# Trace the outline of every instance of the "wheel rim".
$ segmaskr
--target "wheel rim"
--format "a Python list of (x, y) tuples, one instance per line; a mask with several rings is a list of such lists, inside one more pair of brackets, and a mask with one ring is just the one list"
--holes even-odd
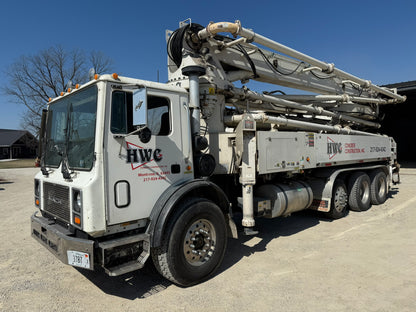
[(369, 200), (370, 192), (370, 187), (368, 182), (366, 181), (362, 181), (359, 191), (359, 194), (362, 202), (365, 203)]
[(381, 177), (378, 181), (378, 195), (379, 197), (383, 197), (386, 192), (386, 183), (384, 177)]
[(343, 211), (347, 204), (347, 201), (348, 197), (346, 189), (343, 186), (339, 186), (336, 190), (334, 196), (334, 209), (339, 212)]
[(215, 229), (213, 225), (209, 220), (205, 219), (198, 219), (197, 221), (193, 222), (187, 230), (186, 233), (183, 244), (183, 249), (185, 258), (188, 263), (194, 266), (199, 266), (204, 264), (210, 260), (214, 254), (215, 250), (216, 237), (216, 233)]

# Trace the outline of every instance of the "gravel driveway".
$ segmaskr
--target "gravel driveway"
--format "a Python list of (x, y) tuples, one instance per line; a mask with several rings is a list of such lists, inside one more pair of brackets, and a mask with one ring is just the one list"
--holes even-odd
[(256, 237), (242, 237), (238, 240), (229, 240), (229, 246), (222, 266), (216, 276), (204, 283), (190, 288), (177, 287), (159, 276), (151, 265), (140, 271), (120, 277), (110, 277), (101, 272), (82, 271), (61, 263), (42, 246), (30, 237), (30, 216), (35, 211), (33, 195), (33, 178), (38, 169), (0, 169), (0, 264), (0, 311), (196, 311), (411, 311), (416, 311), (416, 169), (403, 169), (401, 178), (402, 184), (393, 188), (388, 201), (365, 212), (352, 212), (345, 218), (330, 222), (309, 211), (299, 213), (287, 218), (258, 220), (260, 234)]

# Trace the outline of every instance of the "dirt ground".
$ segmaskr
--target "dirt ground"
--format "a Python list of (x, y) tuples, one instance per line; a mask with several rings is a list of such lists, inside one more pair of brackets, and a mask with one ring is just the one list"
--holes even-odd
[(257, 237), (242, 237), (237, 240), (230, 239), (227, 253), (219, 272), (211, 279), (199, 285), (188, 288), (180, 288), (163, 279), (149, 266), (143, 270), (120, 277), (109, 277), (101, 273), (79, 270), (63, 264), (30, 236), (30, 216), (35, 210), (33, 203), (33, 177), (38, 169), (4, 169), (0, 170), (0, 287), (0, 311), (339, 311), (416, 311), (416, 208), (416, 168), (404, 168), (401, 175), (402, 183), (390, 191), (390, 198), (384, 205), (376, 206), (366, 212), (350, 212), (346, 218), (334, 221), (325, 220), (310, 212), (301, 212), (287, 218), (258, 220), (258, 225), (261, 232)]

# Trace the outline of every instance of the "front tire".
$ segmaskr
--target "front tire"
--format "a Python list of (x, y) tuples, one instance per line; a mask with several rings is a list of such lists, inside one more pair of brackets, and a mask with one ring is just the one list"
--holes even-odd
[(211, 276), (220, 265), (225, 253), (227, 242), (227, 232), (225, 219), (223, 214), (219, 207), (211, 201), (200, 198), (193, 198), (182, 203), (170, 220), (161, 246), (157, 248), (152, 249), (152, 257), (156, 267), (161, 274), (167, 279), (181, 286), (189, 286), (205, 280)]

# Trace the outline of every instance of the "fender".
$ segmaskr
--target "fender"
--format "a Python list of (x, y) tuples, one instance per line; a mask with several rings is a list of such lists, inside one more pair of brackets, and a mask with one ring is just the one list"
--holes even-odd
[(215, 184), (207, 180), (201, 179), (194, 179), (196, 180), (187, 181), (181, 184), (173, 185), (168, 188), (160, 197), (153, 208), (150, 217), (150, 223), (146, 231), (150, 236), (150, 247), (157, 247), (161, 245), (164, 230), (170, 216), (174, 210), (177, 203), (189, 193), (202, 193), (197, 195), (199, 196), (211, 200), (216, 203), (226, 215), (229, 211), (229, 202), (225, 193)]

